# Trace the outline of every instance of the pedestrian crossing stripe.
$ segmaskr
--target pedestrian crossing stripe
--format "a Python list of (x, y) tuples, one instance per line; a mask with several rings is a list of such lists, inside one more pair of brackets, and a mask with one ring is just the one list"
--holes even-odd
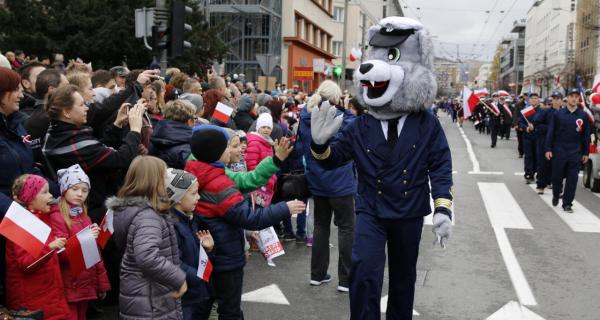
[[(564, 211), (560, 205), (556, 207), (552, 206), (552, 196), (550, 193), (546, 193), (540, 196), (545, 203), (575, 232), (590, 233), (600, 233), (600, 219), (577, 201), (573, 200), (573, 207), (574, 213), (568, 213)], [(535, 191), (536, 187), (534, 184), (529, 186)]]
[[(385, 296), (381, 298), (380, 307), (381, 314), (382, 313), (386, 313), (387, 309), (388, 299), (388, 295), (385, 295)], [(417, 312), (414, 308), (413, 310), (413, 316), (420, 316), (419, 312)]]

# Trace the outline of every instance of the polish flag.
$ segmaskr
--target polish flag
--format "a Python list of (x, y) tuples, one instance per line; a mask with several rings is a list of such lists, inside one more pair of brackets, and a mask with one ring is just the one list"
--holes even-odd
[(0, 234), (21, 247), (34, 257), (38, 257), (43, 249), (51, 232), (51, 228), (30, 212), (16, 202), (12, 202), (0, 224)]
[(464, 86), (463, 91), (463, 105), (464, 119), (465, 119), (469, 118), (472, 114), (475, 108), (480, 101), (479, 97), (474, 94), (468, 87)]
[(209, 281), (213, 268), (211, 261), (209, 259), (207, 254), (201, 244), (199, 250), (199, 262), (198, 267), (197, 276), (207, 282), (209, 282)]
[(113, 221), (113, 212), (110, 208), (105, 215), (99, 227), (100, 228), (100, 232), (97, 241), (98, 245), (103, 249), (105, 248), (106, 244), (114, 232)]
[(87, 227), (79, 232), (74, 236), (68, 239), (66, 245), (66, 253), (68, 257), (70, 269), (74, 274), (78, 274), (93, 267), (95, 265), (101, 261), (100, 254), (96, 240), (93, 235), (90, 227)]
[(503, 90), (499, 90), (497, 93), (499, 97), (509, 97), (510, 95), (507, 91)]
[(487, 104), (491, 109), (491, 110), (497, 117), (500, 113), (500, 111), (496, 104), (492, 102), (493, 103)]
[(521, 110), (522, 115), (526, 118), (528, 118), (535, 114), (536, 112), (535, 108), (533, 106), (529, 106)]
[(220, 102), (218, 102), (218, 103), (213, 114), (213, 118), (214, 118), (225, 124), (228, 123), (233, 111), (233, 108), (230, 107)]
[(592, 91), (593, 92), (597, 93), (600, 88), (600, 74), (596, 74), (594, 79)]

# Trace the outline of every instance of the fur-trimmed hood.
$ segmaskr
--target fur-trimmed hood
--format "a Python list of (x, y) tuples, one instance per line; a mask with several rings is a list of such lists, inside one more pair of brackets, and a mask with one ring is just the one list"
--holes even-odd
[(127, 243), (127, 236), (129, 227), (136, 216), (141, 212), (147, 210), (154, 211), (151, 206), (149, 199), (145, 197), (139, 197), (126, 197), (125, 198), (111, 197), (106, 200), (106, 206), (108, 209), (113, 211), (113, 226), (114, 228), (113, 239), (118, 248), (123, 251), (125, 250)]

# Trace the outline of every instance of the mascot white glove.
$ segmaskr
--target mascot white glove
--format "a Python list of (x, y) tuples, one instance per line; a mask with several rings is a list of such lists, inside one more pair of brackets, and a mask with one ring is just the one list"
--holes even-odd
[(335, 135), (341, 126), (343, 121), (343, 115), (336, 116), (337, 112), (336, 107), (331, 105), (328, 101), (323, 101), (319, 107), (314, 107), (311, 113), (311, 130), (312, 140), (316, 145), (325, 145), (329, 139)]
[(434, 246), (439, 243), (442, 248), (445, 248), (447, 242), (451, 235), (452, 231), (452, 222), (448, 215), (440, 213), (436, 213), (433, 217), (433, 228), (432, 230), (435, 235), (436, 239), (434, 241)]

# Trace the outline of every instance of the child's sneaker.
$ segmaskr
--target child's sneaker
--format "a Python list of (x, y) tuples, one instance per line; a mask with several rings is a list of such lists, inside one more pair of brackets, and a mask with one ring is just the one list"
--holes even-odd
[(306, 238), (306, 246), (308, 247), (312, 247), (313, 245), (313, 238)]

